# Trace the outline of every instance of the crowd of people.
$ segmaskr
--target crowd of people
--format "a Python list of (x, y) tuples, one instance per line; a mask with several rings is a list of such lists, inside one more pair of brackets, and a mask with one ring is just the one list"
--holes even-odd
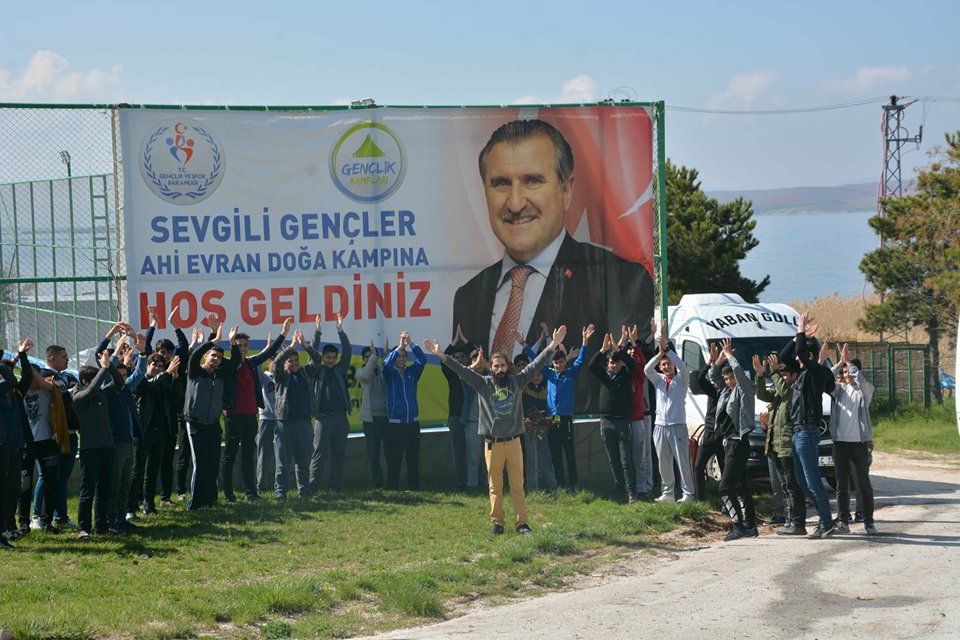
[[(849, 531), (851, 476), (866, 534), (876, 535), (869, 471), (872, 437), (869, 408), (873, 390), (847, 346), (838, 347), (839, 363), (830, 370), (823, 363), (828, 351), (807, 334), (807, 314), (800, 315), (800, 332), (777, 354), (753, 359), (754, 378), (746, 374), (729, 339), (711, 345), (709, 361), (701, 371), (691, 372), (653, 321), (648, 340), (640, 340), (637, 326), (621, 327), (620, 335), (602, 334), (600, 348), (591, 353), (594, 324), (582, 328), (579, 349), (566, 349), (567, 327), (543, 328), (538, 342), (527, 346), (521, 333), (514, 334), (522, 352), (514, 358), (501, 351), (488, 354), (470, 344), (459, 329), (446, 349), (430, 339), (417, 346), (405, 331), (395, 347), (364, 346), (356, 376), (362, 395), (359, 410), (373, 487), (399, 490), (405, 466), (407, 490), (420, 489), (418, 386), (429, 354), (440, 360), (448, 386), (448, 422), (454, 479), (461, 490), (487, 488), (493, 534), (505, 532), (504, 479), (508, 482), (516, 532), (529, 533), (524, 491), (534, 488), (578, 490), (574, 428), (576, 380), (584, 364), (599, 383), (600, 433), (616, 490), (626, 503), (706, 500), (705, 469), (713, 456), (722, 468), (719, 491), (722, 507), (733, 523), (726, 540), (758, 536), (757, 517), (746, 474), (757, 400), (768, 405), (760, 414), (776, 488), (785, 496), (782, 534), (820, 538)], [(289, 318), (258, 355), (248, 354), (250, 338), (235, 325), (228, 330), (229, 358), (220, 344), (224, 324), (212, 314), (188, 337), (175, 328), (176, 344), (167, 339), (153, 340), (159, 319), (152, 309), (146, 335), (119, 321), (95, 349), (95, 365), (83, 365), (75, 378), (67, 369), (70, 356), (60, 345), (46, 347), (44, 368), (31, 363), (32, 340), (21, 341), (15, 360), (0, 363), (0, 545), (5, 546), (36, 528), (49, 534), (76, 527), (78, 537), (126, 534), (138, 529), (137, 521), (180, 499), (190, 511), (237, 499), (240, 488), (248, 502), (271, 490), (278, 501), (295, 491), (300, 498), (341, 486), (349, 426), (352, 347), (340, 317), (336, 322), (337, 344), (323, 341), (319, 316), (311, 343)], [(833, 396), (830, 424), (838, 482), (838, 518), (833, 518), (817, 464), (822, 393)], [(691, 378), (697, 379), (696, 391), (708, 395), (706, 423), (695, 461), (691, 461), (685, 406)], [(68, 484), (76, 458), (81, 464), (76, 523), (67, 514)], [(812, 534), (806, 532), (806, 498), (817, 508), (818, 523)], [(234, 488), (234, 468), (239, 455), (241, 487)]]

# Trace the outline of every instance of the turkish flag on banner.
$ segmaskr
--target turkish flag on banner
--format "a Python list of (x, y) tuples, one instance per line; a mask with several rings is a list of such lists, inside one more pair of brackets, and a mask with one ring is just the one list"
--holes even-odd
[(566, 216), (566, 229), (574, 235), (586, 216), (590, 242), (607, 248), (626, 260), (642, 263), (653, 274), (654, 201), (653, 196), (653, 122), (647, 107), (587, 107), (541, 108), (537, 117), (557, 127), (572, 147), (575, 162), (573, 199)]

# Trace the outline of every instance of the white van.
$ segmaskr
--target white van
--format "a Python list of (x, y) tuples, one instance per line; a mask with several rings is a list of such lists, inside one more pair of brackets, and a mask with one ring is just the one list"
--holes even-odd
[[(675, 345), (678, 353), (691, 372), (691, 388), (686, 401), (687, 429), (693, 436), (704, 423), (708, 396), (695, 394), (696, 386), (695, 373), (704, 367), (709, 358), (709, 344), (724, 338), (732, 338), (737, 359), (751, 378), (755, 376), (752, 364), (752, 355), (759, 354), (763, 360), (771, 353), (778, 353), (797, 332), (798, 313), (788, 305), (776, 303), (747, 303), (738, 294), (693, 294), (683, 296), (678, 305), (668, 307), (669, 338)], [(836, 484), (832, 453), (832, 444), (827, 426), (830, 407), (830, 397), (824, 394), (824, 420), (821, 426), (820, 457), (821, 473), (831, 485)], [(767, 463), (763, 454), (764, 436), (757, 417), (754, 430), (750, 435), (751, 445), (748, 473), (752, 477), (766, 477), (768, 473)], [(765, 404), (757, 401), (757, 412), (765, 411)]]

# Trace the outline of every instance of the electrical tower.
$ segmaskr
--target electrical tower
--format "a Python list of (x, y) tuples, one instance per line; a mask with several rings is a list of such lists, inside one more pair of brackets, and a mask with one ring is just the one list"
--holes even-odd
[[(884, 140), (883, 165), (883, 173), (879, 191), (878, 206), (878, 215), (884, 216), (883, 199), (902, 196), (901, 148), (908, 143), (921, 144), (923, 127), (921, 123), (917, 136), (911, 136), (903, 124), (904, 112), (906, 108), (918, 101), (915, 99), (900, 105), (898, 96), (890, 96), (890, 103), (883, 106), (883, 113), (882, 132)], [(883, 248), (885, 239), (880, 235), (880, 247)]]
[[(911, 143), (919, 145), (922, 139), (923, 124), (920, 125), (916, 136), (911, 136), (903, 123), (905, 109), (918, 101), (914, 99), (900, 105), (898, 96), (890, 96), (890, 103), (883, 106), (882, 132), (884, 140), (883, 161), (883, 171), (879, 191), (877, 208), (878, 216), (885, 216), (884, 203), (885, 198), (901, 197), (903, 187), (901, 161), (901, 150), (905, 144)], [(909, 342), (908, 329), (905, 327), (899, 331), (895, 331), (887, 338), (900, 338)], [(885, 247), (885, 238), (881, 232), (879, 239), (879, 248)], [(879, 335), (880, 342), (885, 340), (882, 331)], [(882, 291), (879, 298), (883, 301)]]

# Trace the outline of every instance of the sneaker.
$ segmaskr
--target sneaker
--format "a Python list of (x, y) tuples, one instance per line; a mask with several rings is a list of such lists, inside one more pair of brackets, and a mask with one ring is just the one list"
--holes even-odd
[(755, 538), (760, 536), (757, 527), (752, 525), (745, 528), (744, 531), (746, 536)]
[(730, 531), (726, 535), (723, 540), (726, 541), (733, 541), (747, 536), (748, 535), (745, 529), (740, 525), (735, 524)]
[(158, 512), (155, 506), (149, 505), (144, 505), (142, 509), (142, 515), (147, 516), (156, 515)]
[(104, 535), (111, 536), (117, 536), (124, 535), (125, 531), (123, 529), (115, 527), (109, 527), (104, 533)]
[(681, 503), (694, 502), (696, 498), (692, 495), (685, 494), (677, 501)]
[(178, 492), (176, 500), (181, 502), (186, 501), (186, 494), (184, 493), (179, 493)]
[(834, 533), (840, 535), (846, 534), (850, 534), (850, 530), (849, 525), (845, 522), (841, 520), (838, 520), (834, 522), (833, 531)]
[(627, 495), (627, 503), (629, 504), (633, 504), (637, 502), (638, 498), (637, 494), (633, 492), (629, 492)]
[(83, 530), (80, 530), (77, 535), (78, 540), (88, 540), (90, 539), (90, 535), (87, 531)]
[(859, 511), (856, 511), (854, 516), (853, 523), (859, 523), (864, 521), (863, 513)]
[(0, 548), (7, 549), (15, 549), (15, 546), (10, 543), (5, 536), (0, 536)]
[(783, 525), (787, 522), (784, 516), (776, 516), (763, 522), (764, 525)]
[(833, 535), (835, 531), (834, 527), (832, 524), (826, 528), (822, 527), (819, 523), (816, 529), (812, 533), (808, 535), (808, 539), (822, 539), (827, 538)]
[(38, 530), (42, 528), (43, 525), (39, 516), (33, 516), (30, 520), (29, 528)]
[(62, 533), (62, 530), (56, 527), (52, 525), (45, 525), (41, 526), (40, 530), (45, 533), (55, 535)]
[(528, 534), (533, 533), (532, 529), (530, 528), (528, 524), (522, 524), (516, 527), (516, 532), (520, 534)]
[(492, 533), (495, 535), (500, 535), (504, 533), (504, 526), (499, 524), (493, 524), (492, 527)]
[(226, 494), (225, 493), (224, 498), (227, 503), (233, 503), (237, 502), (237, 500), (234, 494)]
[(776, 532), (777, 535), (790, 536), (803, 536), (807, 535), (806, 527), (798, 527), (790, 522), (784, 527), (780, 530)]
[(662, 495), (654, 499), (654, 502), (659, 503), (672, 503), (676, 502), (674, 495), (670, 494), (662, 494)]
[(864, 527), (865, 534), (868, 536), (878, 536), (879, 532), (874, 524), (865, 524)]
[(128, 522), (139, 520), (139, 517), (136, 512), (127, 512), (125, 518)]
[(78, 525), (68, 517), (64, 520), (57, 520), (53, 523), (58, 527), (63, 528), (77, 529)]
[(172, 501), (168, 499), (163, 499), (165, 500), (161, 500), (160, 505), (162, 507), (172, 507), (173, 505)]

